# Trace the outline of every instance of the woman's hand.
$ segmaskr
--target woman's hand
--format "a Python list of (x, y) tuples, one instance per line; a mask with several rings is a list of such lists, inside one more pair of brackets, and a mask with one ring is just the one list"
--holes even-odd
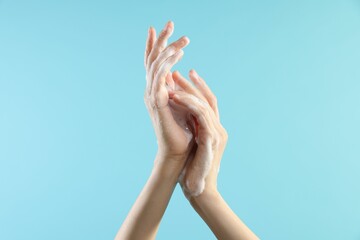
[[(161, 220), (178, 180), (178, 177), (184, 165), (191, 140), (191, 131), (184, 126), (181, 121), (177, 120), (179, 112), (169, 106), (169, 98), (167, 88), (175, 86), (171, 75), (169, 72), (172, 66), (179, 61), (183, 54), (182, 49), (190, 42), (185, 36), (166, 47), (167, 41), (173, 31), (173, 22), (168, 22), (163, 30), (160, 34), (158, 39), (156, 39), (155, 29), (150, 28), (147, 40), (145, 55), (146, 78), (147, 84), (144, 99), (154, 126), (158, 142), (158, 153), (155, 161), (155, 165), (147, 182), (120, 228), (115, 239), (119, 240), (128, 239), (137, 239), (146, 240), (155, 239), (156, 234)], [(180, 120), (185, 119), (180, 116)]]
[(203, 79), (193, 70), (188, 74), (195, 86), (191, 84), (177, 72), (173, 73), (173, 78), (176, 84), (181, 87), (184, 91), (170, 91), (169, 94), (173, 102), (183, 107), (193, 115), (196, 123), (193, 132), (196, 139), (196, 143), (193, 147), (179, 180), (185, 195), (189, 200), (193, 207), (207, 224), (218, 239), (239, 240), (257, 240), (258, 238), (238, 217), (227, 204), (217, 189), (217, 177), (223, 152), (225, 148), (228, 136), (226, 131), (220, 122), (216, 98)]
[(209, 191), (217, 191), (217, 177), (221, 160), (227, 141), (228, 136), (226, 131), (220, 122), (217, 101), (215, 96), (202, 78), (193, 70), (191, 70), (189, 76), (195, 86), (194, 86), (178, 73), (180, 72), (174, 72), (172, 76), (176, 84), (184, 90), (180, 91), (170, 91), (169, 95), (173, 102), (181, 106), (191, 113), (195, 119), (195, 127), (193, 131), (196, 143), (193, 147), (190, 157), (181, 175), (179, 180), (185, 194), (188, 198), (192, 196), (199, 196), (204, 190)]
[(185, 36), (166, 47), (168, 39), (173, 31), (173, 22), (168, 22), (157, 40), (154, 28), (150, 28), (145, 51), (145, 61), (147, 85), (144, 98), (153, 123), (158, 141), (158, 154), (155, 161), (155, 166), (147, 182), (116, 235), (115, 239), (139, 239), (146, 240), (155, 239), (161, 220), (180, 175), (180, 182), (191, 204), (212, 230), (218, 239), (257, 239), (255, 235), (251, 232), (231, 210), (218, 193), (216, 183), (221, 157), (227, 141), (227, 133), (220, 123), (216, 99), (203, 79), (198, 76), (195, 71), (190, 71), (190, 77), (196, 87), (193, 86), (177, 72), (170, 74), (170, 68), (180, 60), (183, 54), (182, 49), (190, 42)]
[(168, 89), (174, 88), (174, 83), (170, 70), (183, 56), (183, 49), (189, 42), (188, 37), (182, 37), (176, 41), (167, 46), (167, 40), (172, 35), (174, 28), (173, 22), (169, 21), (161, 32), (158, 39), (154, 28), (150, 28), (146, 44), (146, 48), (144, 62), (146, 70), (146, 76), (147, 84), (144, 96), (144, 100), (150, 115), (156, 134), (158, 145), (158, 156), (156, 159), (156, 164), (163, 165), (175, 159), (181, 169), (184, 164), (190, 148), (192, 136), (191, 132), (186, 121), (186, 116), (181, 116), (177, 118), (176, 112), (170, 107), (169, 102)]

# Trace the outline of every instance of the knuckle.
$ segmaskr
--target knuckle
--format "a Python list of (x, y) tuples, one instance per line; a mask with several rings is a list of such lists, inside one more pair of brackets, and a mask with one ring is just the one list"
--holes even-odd
[(169, 45), (166, 50), (169, 54), (173, 54), (176, 50), (176, 47), (173, 45)]
[(224, 127), (222, 125), (221, 127), (221, 133), (222, 139), (226, 142), (228, 139), (228, 133)]
[(147, 110), (151, 112), (153, 110), (151, 106), (151, 102), (150, 102), (148, 97), (146, 97), (148, 96), (144, 97), (144, 102), (147, 109)]
[(205, 106), (201, 105), (197, 108), (199, 109), (199, 115), (200, 113), (203, 118), (205, 122), (206, 118), (207, 120), (209, 116), (207, 111), (206, 110)]
[(154, 59), (154, 53), (155, 49), (152, 49), (154, 50), (150, 52), (148, 56), (148, 60), (147, 58), (148, 62), (148, 63), (152, 63)]
[(206, 137), (212, 141), (214, 137), (213, 134), (213, 133), (210, 129), (206, 128), (204, 132), (205, 132)]
[(211, 92), (211, 97), (213, 102), (216, 103), (217, 103), (217, 97), (212, 93)]
[(149, 83), (151, 80), (150, 69), (149, 71), (148, 69), (146, 76), (146, 79)]
[(158, 59), (160, 58), (157, 58), (153, 60), (154, 61), (150, 63), (150, 71), (153, 71), (154, 69), (154, 67), (155, 69), (158, 64), (159, 60)]
[(215, 107), (216, 106), (218, 101), (216, 96), (212, 94), (210, 96), (209, 103), (211, 107)]
[(209, 104), (211, 108), (217, 107), (216, 106), (216, 104), (214, 102), (210, 101)]
[(151, 50), (147, 47), (145, 50), (145, 57), (147, 57), (149, 55), (150, 51)]
[(207, 112), (207, 106), (208, 104), (206, 102), (199, 98), (197, 98), (193, 96), (194, 100), (199, 103), (199, 105), (198, 103), (199, 107), (204, 113)]
[(150, 109), (155, 109), (156, 107), (156, 97), (154, 95), (150, 95), (148, 98), (147, 102), (149, 106), (150, 107), (152, 108)]
[(151, 75), (154, 82), (154, 86), (156, 85), (156, 81), (155, 80), (158, 76), (158, 75), (161, 70), (161, 66), (156, 66), (154, 65), (151, 70), (150, 73), (151, 71)]
[(168, 35), (169, 35), (169, 31), (166, 30), (168, 29), (163, 29), (159, 34), (159, 36), (157, 40), (158, 44), (164, 43), (162, 42), (165, 41)]
[(159, 36), (158, 40), (161, 40), (159, 41), (164, 40), (162, 39), (166, 37), (168, 33), (167, 30), (165, 30), (161, 31), (161, 33), (159, 35)]
[(218, 147), (218, 146), (220, 142), (220, 140), (218, 134), (214, 134), (212, 140), (212, 145), (213, 149), (219, 148)]

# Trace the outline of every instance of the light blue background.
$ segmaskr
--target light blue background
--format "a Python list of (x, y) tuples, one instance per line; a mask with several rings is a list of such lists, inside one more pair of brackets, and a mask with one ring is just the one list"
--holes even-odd
[[(175, 22), (174, 39), (186, 34), (191, 41), (180, 64), (176, 68), (185, 74), (193, 67), (206, 79), (218, 97), (223, 124), (229, 132), (229, 143), (223, 158), (218, 187), (231, 207), (262, 239), (341, 239), (360, 240), (360, 3), (354, 0), (322, 1), (46, 1), (8, 1), (0, 1), (0, 239), (9, 240), (28, 239), (32, 240), (59, 239), (112, 239), (149, 175), (156, 151), (156, 139), (143, 101), (144, 83), (143, 54), (147, 29), (151, 24), (159, 30), (169, 18)], [(176, 188), (159, 231), (158, 239), (214, 239), (212, 233), (192, 209), (180, 190)]]

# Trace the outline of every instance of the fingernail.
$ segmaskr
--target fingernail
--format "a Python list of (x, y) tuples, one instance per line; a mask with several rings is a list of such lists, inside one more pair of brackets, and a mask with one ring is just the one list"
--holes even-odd
[(190, 44), (190, 39), (187, 37), (185, 37), (185, 38), (188, 44), (189, 42)]
[(183, 36), (181, 40), (182, 45), (183, 44), (186, 44), (190, 42), (189, 38), (188, 38), (185, 36)]
[(192, 69), (190, 70), (190, 74), (192, 74), (197, 80), (198, 77), (194, 69)]
[(171, 31), (172, 27), (172, 21), (168, 21), (164, 28), (164, 31)]
[(168, 91), (169, 98), (173, 98), (173, 97), (175, 93), (174, 92), (170, 90), (171, 91)]

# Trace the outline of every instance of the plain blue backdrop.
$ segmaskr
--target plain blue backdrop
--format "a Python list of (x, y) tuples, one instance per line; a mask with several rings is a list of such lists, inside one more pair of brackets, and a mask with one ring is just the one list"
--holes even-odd
[[(143, 66), (143, 55), (148, 26), (152, 25), (158, 30), (170, 19), (175, 22), (175, 32), (171, 40), (186, 34), (192, 42), (185, 50), (185, 57), (175, 68), (186, 74), (194, 67), (207, 81), (218, 97), (222, 121), (229, 134), (229, 142), (223, 158), (219, 179), (219, 189), (232, 208), (262, 239), (292, 240), (313, 239), (360, 240), (360, 2), (355, 0), (321, 1), (158, 1), (16, 1), (2, 0), (0, 4), (0, 240), (113, 239), (118, 229), (149, 175), (156, 152), (156, 139), (143, 100), (145, 73)], [(161, 225), (157, 239), (215, 239), (211, 232), (194, 211), (177, 186)]]

